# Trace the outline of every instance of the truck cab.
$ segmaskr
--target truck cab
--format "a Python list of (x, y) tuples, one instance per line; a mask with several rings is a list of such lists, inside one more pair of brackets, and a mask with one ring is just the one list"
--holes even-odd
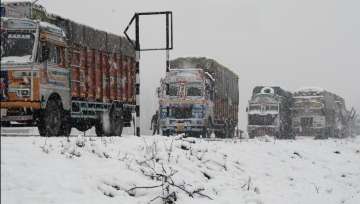
[(65, 62), (65, 52), (66, 48), (65, 35), (62, 29), (50, 24), (44, 22), (22, 18), (15, 18), (1, 17), (1, 89), (0, 93), (1, 105), (1, 117), (2, 125), (10, 125), (11, 121), (18, 124), (37, 125), (40, 121), (41, 109), (45, 107), (49, 98), (59, 98), (61, 102), (60, 106), (66, 111), (70, 111), (70, 96), (69, 92), (70, 84), (69, 71), (66, 67)]
[(160, 125), (163, 135), (168, 135), (176, 133), (187, 133), (191, 135), (199, 136), (200, 135), (207, 136), (207, 128), (210, 128), (212, 123), (211, 119), (213, 115), (213, 108), (214, 86), (212, 77), (201, 69), (191, 68), (183, 68), (181, 69), (172, 69), (167, 73), (165, 78), (161, 80), (161, 85), (158, 90), (160, 118)]

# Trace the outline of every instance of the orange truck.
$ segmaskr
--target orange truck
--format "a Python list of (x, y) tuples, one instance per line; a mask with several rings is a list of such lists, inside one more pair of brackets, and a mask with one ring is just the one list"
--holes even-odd
[(0, 93), (1, 105), (1, 126), (8, 126), (20, 125), (27, 126), (37, 126), (40, 134), (44, 136), (52, 136), (69, 135), (72, 127), (85, 131), (95, 126), (97, 136), (109, 135), (120, 136), (124, 127), (130, 127), (136, 103), (135, 90), (135, 51), (127, 40), (123, 37), (95, 29), (55, 15), (49, 14), (39, 5), (34, 5), (29, 2), (10, 2), (1, 5), (1, 89)]

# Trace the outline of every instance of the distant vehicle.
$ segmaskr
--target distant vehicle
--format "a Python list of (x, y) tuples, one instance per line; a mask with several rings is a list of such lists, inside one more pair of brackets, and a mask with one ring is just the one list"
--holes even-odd
[(291, 127), (291, 112), (290, 108), (291, 108), (293, 102), (291, 93), (284, 90), (279, 87), (274, 87), (258, 86), (253, 89), (253, 93), (248, 105), (247, 109), (248, 119), (248, 124), (247, 129), (249, 137), (252, 138), (265, 135), (272, 136), (279, 138), (293, 138), (293, 135)]
[(205, 58), (190, 58), (179, 58), (171, 61), (171, 69), (161, 81), (161, 85), (158, 90), (160, 117), (160, 126), (163, 135), (168, 135), (176, 133), (185, 133), (194, 136), (210, 137), (211, 131), (215, 132), (216, 137), (233, 137), (238, 121), (238, 107), (239, 101), (238, 80), (238, 76), (227, 68), (221, 65), (214, 60)]
[(311, 87), (306, 88), (302, 88), (298, 90), (293, 94), (294, 98), (294, 105), (292, 109), (292, 121), (293, 129), (296, 135), (309, 136), (314, 136), (317, 138), (322, 138), (335, 137), (340, 138), (349, 136), (351, 131), (350, 127), (355, 115), (353, 111), (347, 111), (345, 104), (345, 100), (341, 97), (333, 93), (327, 91), (321, 88)]
[(50, 136), (69, 135), (72, 127), (84, 132), (94, 126), (98, 135), (121, 135), (123, 127), (131, 126), (132, 113), (135, 108), (135, 51), (125, 38), (92, 28), (55, 15), (49, 14), (40, 5), (34, 5), (30, 2), (12, 2), (2, 4), (1, 14), (7, 17), (1, 17), (1, 90), (0, 94), (1, 104), (1, 126), (8, 126), (15, 122), (18, 125), (37, 126), (40, 134)]

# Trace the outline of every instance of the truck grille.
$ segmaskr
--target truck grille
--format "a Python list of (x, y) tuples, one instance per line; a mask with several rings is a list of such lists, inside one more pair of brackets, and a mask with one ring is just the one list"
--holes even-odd
[(171, 115), (173, 118), (180, 119), (191, 118), (192, 116), (192, 107), (175, 107), (177, 108), (172, 108), (171, 111)]

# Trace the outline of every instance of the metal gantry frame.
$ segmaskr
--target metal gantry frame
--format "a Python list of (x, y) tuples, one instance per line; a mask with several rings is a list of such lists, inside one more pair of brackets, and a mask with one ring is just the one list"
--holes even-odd
[[(131, 19), (128, 25), (124, 31), (124, 33), (127, 39), (133, 46), (135, 50), (136, 54), (136, 83), (135, 87), (136, 91), (136, 129), (136, 135), (140, 137), (140, 68), (139, 70), (140, 52), (143, 51), (151, 51), (166, 50), (166, 72), (169, 72), (170, 68), (169, 57), (169, 50), (173, 49), (173, 20), (172, 11), (161, 11), (159, 12), (145, 12), (135, 13)], [(154, 48), (148, 48), (142, 49), (140, 46), (140, 33), (139, 22), (141, 16), (150, 16), (150, 15), (154, 16), (155, 15), (165, 15), (166, 20), (165, 24), (166, 28), (166, 47)], [(128, 36), (127, 32), (130, 27), (135, 21), (135, 42)]]

